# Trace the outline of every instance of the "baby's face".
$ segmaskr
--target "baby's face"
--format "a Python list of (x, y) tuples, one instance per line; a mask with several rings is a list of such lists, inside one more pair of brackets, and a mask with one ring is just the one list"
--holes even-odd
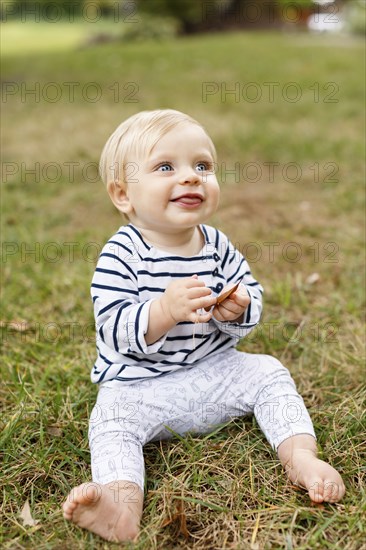
[(217, 210), (219, 199), (219, 186), (214, 171), (214, 160), (210, 151), (209, 141), (204, 131), (197, 125), (190, 123), (180, 124), (162, 137), (153, 149), (148, 157), (144, 159), (134, 159), (134, 174), (127, 179), (127, 193), (131, 210), (128, 214), (129, 220), (138, 227), (163, 232), (177, 232), (182, 229), (192, 227), (207, 220)]

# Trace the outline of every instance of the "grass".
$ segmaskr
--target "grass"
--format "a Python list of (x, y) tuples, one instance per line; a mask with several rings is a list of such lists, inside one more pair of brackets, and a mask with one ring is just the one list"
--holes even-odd
[[(23, 18), (27, 21), (20, 24), (18, 20), (8, 21), (2, 25), (1, 40), (1, 47), (2, 55), (7, 56), (12, 55), (16, 56), (23, 55), (24, 51), (28, 53), (36, 54), (46, 52), (51, 53), (72, 51), (76, 48), (82, 48), (89, 40), (93, 40), (98, 34), (116, 34), (117, 25), (112, 20), (95, 17), (94, 23), (92, 17), (82, 19), (74, 17), (70, 14), (70, 20), (60, 21), (56, 23), (48, 22), (37, 22), (36, 17), (36, 13), (25, 12)], [(40, 12), (39, 19), (41, 14), (47, 18), (47, 12)]]
[[(98, 250), (121, 223), (94, 171), (106, 138), (122, 119), (139, 110), (170, 106), (190, 113), (204, 123), (217, 145), (222, 186), (221, 207), (210, 222), (225, 231), (247, 256), (253, 271), (265, 288), (265, 310), (261, 326), (239, 345), (245, 351), (274, 354), (288, 366), (313, 417), (321, 454), (340, 470), (348, 488), (344, 500), (337, 505), (312, 506), (304, 492), (292, 489), (253, 418), (240, 419), (203, 438), (191, 437), (146, 445), (147, 490), (142, 531), (137, 549), (165, 548), (306, 549), (340, 548), (350, 550), (365, 549), (365, 496), (364, 275), (364, 135), (362, 70), (364, 55), (361, 41), (348, 37), (240, 33), (184, 38), (171, 42), (111, 45), (61, 51), (4, 50), (2, 81), (8, 84), (4, 113), (2, 212), (3, 247), (2, 380), (2, 547), (6, 549), (110, 548), (110, 544), (63, 521), (59, 506), (71, 487), (90, 478), (87, 424), (97, 391), (88, 378), (95, 356), (92, 310), (88, 290)], [(24, 527), (19, 515), (27, 499), (37, 525)], [(247, 83), (255, 83), (263, 97), (251, 103), (245, 93)], [(290, 102), (289, 97), (291, 81), (302, 91), (298, 102)], [(218, 93), (202, 97), (205, 83), (217, 83)], [(96, 102), (90, 100), (93, 82), (102, 95)], [(273, 82), (274, 102), (268, 98), (266, 82)], [(239, 83), (240, 97), (224, 93)], [(67, 95), (67, 83), (74, 82), (74, 96)], [(61, 97), (53, 102), (51, 91), (61, 90)], [(300, 178), (296, 181), (295, 167), (300, 169)], [(37, 95), (25, 93), (33, 87)]]

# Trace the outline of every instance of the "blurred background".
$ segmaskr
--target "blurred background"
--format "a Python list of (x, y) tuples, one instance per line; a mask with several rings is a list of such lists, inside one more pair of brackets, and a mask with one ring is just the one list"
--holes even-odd
[(83, 22), (94, 23), (135, 23), (134, 30), (123, 25), (113, 31), (113, 25), (100, 32), (99, 39), (104, 40), (117, 37), (125, 39), (172, 36), (179, 34), (197, 33), (221, 30), (271, 28), (287, 29), (291, 26), (294, 30), (307, 29), (320, 32), (336, 32), (345, 29), (352, 33), (365, 33), (365, 3), (361, 0), (179, 0), (172, 2), (165, 0), (35, 0), (1, 0), (1, 21), (44, 22), (54, 23), (66, 21), (77, 23)]
[[(216, 31), (271, 29), (333, 33), (345, 32), (359, 34), (365, 34), (365, 2), (360, 0), (177, 0), (173, 2), (166, 0), (26, 0), (1, 0), (0, 19), (8, 24), (2, 28), (5, 52), (15, 47), (14, 40), (25, 39), (32, 50), (42, 41), (50, 48), (60, 47), (75, 44), (105, 42), (119, 39), (126, 41), (162, 38)], [(62, 42), (59, 35), (66, 32), (65, 23), (73, 23), (72, 28), (68, 28), (70, 36)], [(19, 22), (28, 24), (26, 29), (19, 29)], [(31, 23), (42, 23), (42, 29), (38, 26), (32, 29)], [(52, 32), (47, 27), (47, 23), (53, 25)], [(53, 40), (48, 36), (54, 33)]]

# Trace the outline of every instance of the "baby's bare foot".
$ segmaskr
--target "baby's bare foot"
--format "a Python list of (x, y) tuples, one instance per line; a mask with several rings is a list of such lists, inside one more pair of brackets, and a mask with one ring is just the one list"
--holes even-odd
[(291, 466), (286, 466), (287, 474), (291, 481), (307, 490), (312, 501), (319, 503), (324, 502), (337, 502), (345, 495), (345, 487), (340, 475), (332, 466), (316, 457), (312, 451), (305, 449), (297, 449), (293, 451)]
[(337, 502), (345, 495), (345, 486), (339, 473), (329, 464), (317, 458), (315, 440), (311, 435), (300, 434), (287, 439), (278, 447), (278, 454), (282, 464), (290, 480), (295, 484), (307, 490), (312, 501), (317, 503), (326, 502)]
[(137, 539), (142, 512), (143, 502), (143, 494), (140, 488), (135, 483), (124, 481), (117, 481), (106, 485), (102, 485), (95, 483), (85, 483), (73, 489), (62, 506), (64, 518), (98, 535), (108, 541), (120, 542)]

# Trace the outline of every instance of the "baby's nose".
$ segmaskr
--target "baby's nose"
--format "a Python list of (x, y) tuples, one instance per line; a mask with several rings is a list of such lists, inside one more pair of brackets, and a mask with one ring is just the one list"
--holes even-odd
[(183, 184), (191, 184), (200, 183), (200, 176), (193, 170), (189, 169), (184, 171), (183, 171), (180, 179), (180, 183)]

